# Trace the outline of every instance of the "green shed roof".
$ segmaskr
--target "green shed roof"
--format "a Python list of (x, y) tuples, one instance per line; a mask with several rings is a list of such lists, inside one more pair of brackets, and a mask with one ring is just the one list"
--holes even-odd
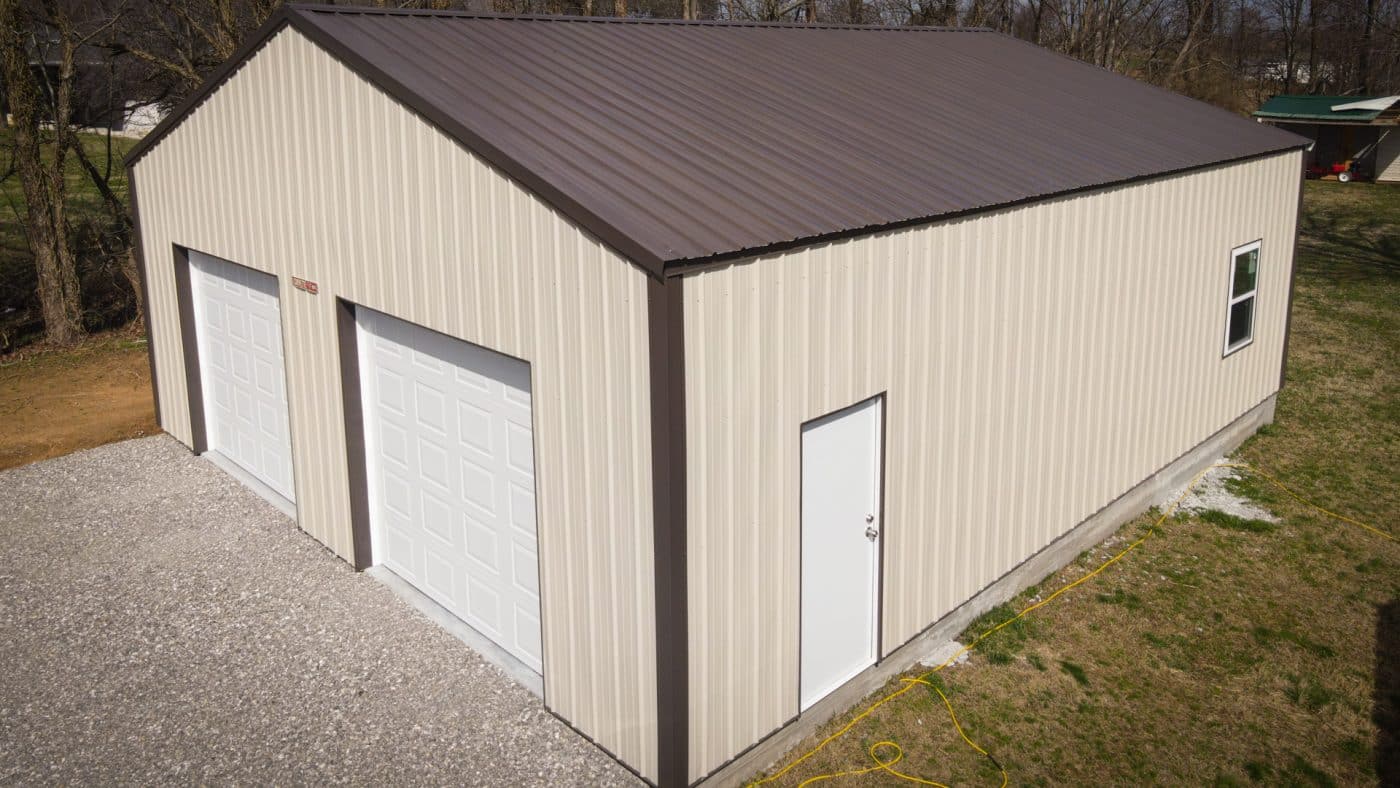
[(1296, 95), (1279, 95), (1268, 100), (1254, 115), (1258, 118), (1325, 121), (1338, 122), (1352, 121), (1366, 123), (1376, 119), (1386, 109), (1352, 109), (1333, 111), (1332, 107), (1379, 99), (1384, 97)]

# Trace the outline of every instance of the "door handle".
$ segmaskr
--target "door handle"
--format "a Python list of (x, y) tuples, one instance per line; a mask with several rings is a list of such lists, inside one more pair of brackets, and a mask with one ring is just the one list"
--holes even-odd
[(879, 531), (872, 526), (868, 526), (865, 530), (865, 534), (866, 538), (872, 541), (876, 540), (879, 535)]

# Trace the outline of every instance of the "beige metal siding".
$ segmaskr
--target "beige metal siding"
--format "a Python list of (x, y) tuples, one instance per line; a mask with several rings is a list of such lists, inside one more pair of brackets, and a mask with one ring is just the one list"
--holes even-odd
[[(888, 653), (1054, 539), (1270, 395), (1278, 388), (1300, 175), (1299, 153), (1288, 154), (936, 224), (798, 250), (702, 272), (685, 279), (692, 778), (707, 773), (798, 713), (800, 426), (803, 422), (887, 391), (883, 647)], [(1222, 360), (1231, 248), (1263, 239), (1254, 344)]]
[[(347, 559), (352, 553), (335, 316), (337, 296), (530, 361), (533, 379), (546, 690), (550, 707), (644, 774), (655, 775), (655, 689), (650, 428), (647, 347), (646, 275), (292, 30), (284, 30), (136, 166), (163, 424), (187, 445), (190, 439), (170, 247), (176, 243), (275, 274), (280, 278), (297, 500), (301, 527)], [(319, 296), (292, 289), (291, 275), (319, 282)]]
[(1400, 130), (1395, 127), (1385, 127), (1380, 130), (1380, 138), (1377, 146), (1375, 166), (1375, 180), (1380, 181), (1391, 182), (1400, 181)]

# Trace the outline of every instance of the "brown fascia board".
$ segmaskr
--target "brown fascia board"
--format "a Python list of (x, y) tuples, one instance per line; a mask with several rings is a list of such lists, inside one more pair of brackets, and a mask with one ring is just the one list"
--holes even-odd
[(136, 162), (151, 150), (226, 81), (285, 25), (291, 26), (359, 75), (408, 107), (421, 117), (482, 158), (562, 213), (572, 221), (655, 278), (662, 278), (665, 261), (574, 199), (464, 125), (453, 120), (407, 86), (360, 57), (355, 51), (318, 27), (312, 17), (295, 6), (284, 6), (248, 39), (232, 57), (220, 67), (149, 134), (128, 153), (126, 166), (130, 174)]

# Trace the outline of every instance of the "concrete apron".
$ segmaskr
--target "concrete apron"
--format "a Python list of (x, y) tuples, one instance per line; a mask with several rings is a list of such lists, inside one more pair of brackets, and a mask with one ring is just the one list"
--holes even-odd
[(803, 753), (790, 751), (835, 716), (859, 713), (855, 705), (957, 636), (979, 616), (1068, 564), (1084, 551), (1108, 538), (1122, 525), (1153, 506), (1169, 505), (1172, 494), (1220, 457), (1232, 451), (1263, 426), (1273, 422), (1276, 400), (1275, 393), (1192, 449), (1077, 525), (881, 660), (703, 780), (703, 786), (733, 786), (771, 767), (785, 765), (789, 757), (796, 758)]

